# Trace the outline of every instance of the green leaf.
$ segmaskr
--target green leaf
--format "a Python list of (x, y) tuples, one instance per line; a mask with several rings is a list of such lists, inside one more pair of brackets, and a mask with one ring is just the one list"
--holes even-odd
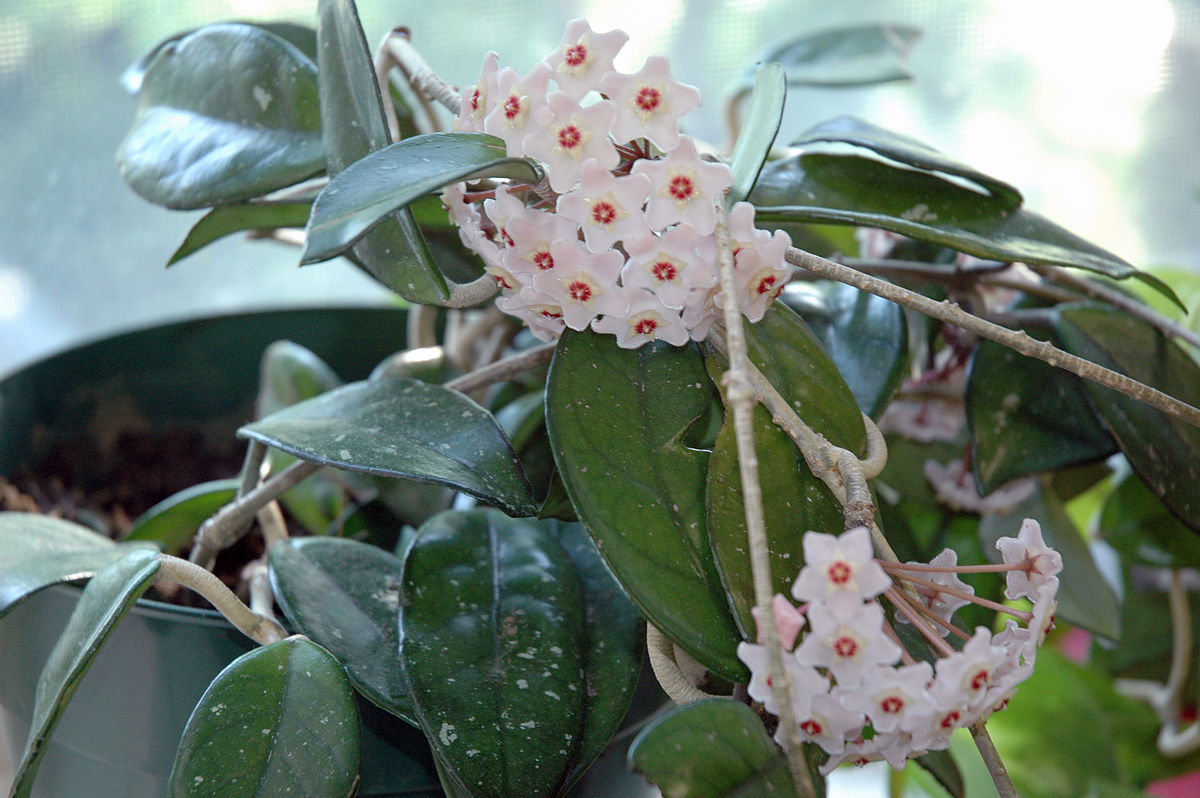
[(39, 514), (0, 511), (0, 618), (18, 602), (43, 588), (62, 583), (88, 579), (104, 567), (128, 553), (130, 547), (118, 544), (88, 528), (72, 522)]
[(1015, 209), (1022, 205), (1023, 199), (1018, 189), (1010, 184), (975, 169), (944, 154), (923, 142), (850, 116), (841, 116), (818, 125), (805, 132), (791, 145), (813, 151), (818, 143), (829, 143), (851, 145), (868, 149), (887, 159), (925, 171), (969, 181), (1004, 203), (1007, 207)]
[(166, 265), (170, 266), (221, 238), (237, 232), (249, 230), (272, 230), (282, 228), (302, 228), (306, 225), (311, 207), (311, 202), (282, 202), (278, 203), (249, 203), (219, 207), (212, 210), (191, 228), (184, 241), (174, 253)]
[(1125, 560), (1160, 568), (1191, 568), (1200, 563), (1200, 539), (1185, 525), (1176, 518), (1136, 474), (1130, 474), (1108, 496), (1100, 516), (1100, 531), (1104, 539), (1120, 552)]
[[(353, 0), (318, 0), (319, 90), (327, 170), (331, 177), (365, 156), (390, 144), (391, 138), (384, 115), (380, 91), (375, 78), (372, 55), (365, 38)], [(434, 261), (424, 238), (408, 209), (395, 213), (357, 244), (347, 255), (385, 286), (411, 301), (421, 304), (440, 304), (449, 294), (445, 280)]]
[(336, 175), (317, 198), (307, 229), (302, 263), (315, 263), (340, 255), (391, 213), (444, 186), (462, 180), (484, 177), (505, 177), (532, 183), (540, 181), (540, 172), (531, 160), (506, 157), (504, 141), (492, 136), (469, 132), (425, 134), (390, 145), (359, 160)]
[(188, 548), (202, 523), (235, 498), (240, 482), (237, 477), (198, 484), (178, 492), (154, 505), (135, 520), (124, 541), (148, 541), (158, 544), (166, 554), (176, 554)]
[(259, 374), (260, 378), (258, 395), (256, 401), (256, 416), (261, 418), (305, 400), (313, 398), (341, 386), (342, 381), (329, 365), (309, 349), (291, 341), (279, 340), (269, 345), (263, 353)]
[(94, 576), (84, 590), (38, 681), (30, 730), (21, 759), (16, 769), (11, 794), (11, 798), (28, 798), (50, 735), (96, 655), (118, 622), (152, 583), (160, 565), (158, 552), (142, 548), (125, 551), (124, 556), (107, 565)]
[(966, 798), (966, 787), (961, 773), (951, 754), (945, 750), (927, 752), (913, 759), (919, 766), (929, 773), (946, 792), (954, 798)]
[(138, 114), (116, 157), (123, 177), (144, 198), (170, 208), (191, 209), (246, 200), (295, 183), (321, 171), (324, 161), (318, 106), (316, 70), (312, 62), (293, 45), (260, 27), (240, 24), (210, 25), (162, 47), (147, 69), (141, 88)]
[[(765, 408), (756, 407), (753, 427), (771, 563), (772, 592), (787, 595), (802, 566), (802, 538), (808, 530), (832, 532), (844, 528), (841, 506), (821, 481), (814, 476), (793, 441), (774, 424)], [(727, 416), (710, 461), (707, 486), (708, 534), (729, 603), (743, 639), (756, 640), (755, 623), (750, 609), (756, 605), (748, 545), (743, 494), (732, 417)]]
[(1079, 267), (1118, 278), (1134, 275), (1134, 267), (1118, 257), (1082, 239), (1038, 215), (1023, 209), (1012, 209), (996, 197), (960, 186), (932, 173), (891, 165), (872, 157), (803, 153), (765, 166), (749, 199), (757, 206), (756, 217), (760, 222), (826, 222), (876, 227), (956, 249), (983, 258)]
[(862, 86), (912, 79), (912, 74), (907, 65), (907, 53), (921, 36), (921, 29), (903, 25), (870, 23), (840, 27), (803, 36), (770, 48), (758, 60), (762, 62), (778, 61), (787, 69), (788, 84), (824, 87), (841, 87)]
[(356, 689), (375, 704), (415, 725), (415, 714), (398, 658), (399, 581), (402, 569), (402, 560), (374, 546), (339, 538), (309, 537), (284, 540), (269, 548), (270, 579), (277, 600), (292, 626), (332, 653), (343, 666)]
[(1038, 522), (1046, 542), (1060, 553), (1063, 564), (1057, 596), (1058, 606), (1056, 617), (1114, 641), (1120, 638), (1120, 601), (1099, 570), (1086, 542), (1065, 509), (1062, 501), (1048, 480), (1042, 480), (1041, 489), (1004, 516), (986, 515), (980, 520), (979, 537), (987, 557), (997, 563), (1001, 558), (994, 545), (1001, 536), (1016, 537), (1020, 523), (1017, 519), (1032, 518)]
[(644, 644), (642, 619), (633, 603), (605, 564), (594, 542), (581, 524), (547, 521), (540, 524), (563, 548), (574, 565), (580, 582), (584, 605), (584, 664), (583, 685), (584, 726), (574, 764), (564, 783), (569, 785), (579, 778), (597, 756), (605, 751), (629, 709), (638, 682)]
[(730, 161), (733, 174), (733, 181), (726, 198), (727, 206), (744, 199), (750, 194), (780, 128), (786, 96), (786, 77), (780, 64), (772, 62), (760, 65), (755, 72), (754, 88), (750, 98), (750, 105)]
[(571, 501), (616, 577), (650, 621), (707, 667), (734, 681), (745, 681), (747, 672), (735, 654), (740, 635), (728, 608), (707, 537), (704, 499), (709, 453), (687, 446), (687, 435), (708, 414), (714, 393), (696, 348), (653, 344), (631, 350), (619, 348), (612, 336), (568, 331), (563, 334), (550, 367), (546, 391), (547, 425), (556, 462)]
[(406, 378), (390, 378), (352, 383), (280, 411), (240, 429), (239, 436), (256, 439), (303, 459), (355, 472), (447, 485), (495, 504), (515, 515), (531, 515), (537, 507), (514, 452), (491, 414), (457, 391)]
[(659, 787), (665, 798), (705, 798), (774, 796), (780, 798), (796, 795), (788, 765), (781, 751), (768, 736), (758, 716), (746, 704), (724, 699), (708, 699), (672, 709), (641, 732), (631, 746), (628, 757), (629, 766)]
[[(1114, 390), (1087, 381), (1083, 384), (1095, 407), (1138, 475), (1176, 516), (1195, 531), (1200, 532), (1200, 429)], [(1060, 308), (1055, 329), (1066, 351), (1119, 372), (1194, 406), (1200, 405), (1200, 368), (1176, 342), (1169, 340), (1147, 322), (1107, 306), (1080, 305)]]
[(558, 543), (535, 524), (506, 518), (493, 510), (441, 514), (423, 525), (405, 560), (400, 625), (400, 656), (421, 724), (451, 784), (464, 794), (479, 796), (553, 795), (563, 786), (580, 740), (583, 722), (584, 612), (581, 589), (572, 561)]
[(1116, 451), (1116, 444), (1097, 415), (1086, 395), (1080, 378), (1038, 360), (1020, 355), (1008, 347), (988, 341), (981, 341), (973, 354), (968, 373), (965, 404), (976, 478), (980, 491), (985, 494), (1011, 480), (1057, 469), (1103, 459)]
[(782, 296), (784, 303), (799, 314), (819, 340), (848, 386), (862, 412), (876, 419), (881, 415), (902, 382), (908, 367), (908, 332), (903, 310), (899, 305), (844, 284), (830, 281), (817, 281), (809, 283), (792, 283)]
[[(256, 22), (245, 20), (234, 20), (235, 24), (250, 25), (261, 28), (289, 42), (307, 56), (309, 60), (315, 62), (317, 57), (316, 32), (310, 27), (288, 22)], [(162, 40), (137, 61), (123, 71), (119, 80), (122, 87), (130, 94), (137, 95), (141, 88), (145, 73), (156, 56), (167, 46), (195, 32), (194, 28), (171, 35)]]
[(173, 798), (272, 798), (283, 795), (352, 796), (358, 780), (361, 730), (356, 700), (339, 663), (328, 652), (304, 638), (296, 636), (251, 650), (226, 667), (208, 687), (187, 723), (167, 787)]

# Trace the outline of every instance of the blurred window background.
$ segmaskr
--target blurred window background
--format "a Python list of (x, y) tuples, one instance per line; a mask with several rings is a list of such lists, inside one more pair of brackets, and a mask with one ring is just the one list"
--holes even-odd
[[(790, 94), (780, 143), (835, 115), (853, 114), (927, 142), (953, 156), (1020, 187), (1029, 207), (1140, 266), (1200, 267), (1200, 94), (1200, 5), (1182, 0), (1101, 3), (1060, 0), (858, 0), (852, 3), (796, 0), (579, 0), (539, 4), (360, 0), (359, 9), (372, 46), (394, 25), (407, 25), (426, 60), (451, 83), (474, 82), (485, 50), (497, 49), (503, 63), (525, 71), (559, 43), (566, 20), (587, 16), (598, 31), (620, 26), (632, 36), (616, 67), (634, 72), (649, 53), (668, 53), (675, 78), (699, 86), (706, 104), (683, 121), (691, 134), (725, 147), (724, 100), (766, 47), (808, 33), (862, 22), (889, 22), (921, 28), (923, 35), (908, 55), (914, 80), (856, 89), (796, 89)], [(297, 251), (278, 244), (227, 238), (167, 270), (163, 266), (201, 212), (170, 212), (143, 202), (122, 183), (112, 157), (134, 116), (136, 103), (117, 83), (122, 69), (170, 33), (214, 21), (278, 19), (314, 24), (316, 0), (4, 0), (0, 10), (0, 374), (79, 341), (164, 320), (252, 307), (389, 301), (375, 286), (342, 261), (298, 269)]]

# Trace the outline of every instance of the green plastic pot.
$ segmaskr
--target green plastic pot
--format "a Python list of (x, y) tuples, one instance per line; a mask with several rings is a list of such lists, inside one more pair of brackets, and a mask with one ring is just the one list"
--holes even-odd
[[(159, 429), (171, 426), (202, 431), (204, 439), (226, 440), (251, 417), (260, 356), (269, 343), (284, 337), (307, 347), (332, 364), (344, 380), (363, 379), (379, 360), (404, 347), (404, 313), (396, 309), (358, 308), (272, 311), (183, 322), (113, 337), (65, 352), (17, 372), (0, 382), (0, 474), (11, 474), (23, 464), (33, 464), (62, 445), (93, 445), (116, 438), (121, 429)], [(35, 783), (34, 795), (46, 798), (162, 798), (182, 730), (196, 702), (218, 672), (253, 645), (216, 613), (143, 600), (120, 623), (76, 692), (52, 738)], [(0, 620), (0, 717), (12, 762), (18, 761), (28, 731), (38, 676), (78, 598), (80, 588), (60, 585), (27, 598)], [(364, 727), (361, 796), (440, 794), (434, 766), (420, 731), (360, 700)], [(104, 473), (79, 473), (79, 485), (102, 484)]]

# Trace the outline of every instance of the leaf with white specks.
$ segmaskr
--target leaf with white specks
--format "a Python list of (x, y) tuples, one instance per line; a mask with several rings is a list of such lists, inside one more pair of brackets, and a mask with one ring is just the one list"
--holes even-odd
[(584, 613), (581, 584), (570, 556), (540, 523), (510, 519), (494, 510), (440, 513), (422, 526), (406, 557), (401, 585), (400, 657), (420, 723), (439, 761), (449, 793), (482, 796), (554, 795), (565, 786), (582, 736), (584, 717)]
[(358, 780), (361, 734), (356, 698), (339, 664), (327, 651), (303, 637), (296, 636), (249, 651), (225, 668), (207, 689), (189, 719), (170, 778), (168, 794), (174, 798), (270, 798), (283, 795), (350, 796)]

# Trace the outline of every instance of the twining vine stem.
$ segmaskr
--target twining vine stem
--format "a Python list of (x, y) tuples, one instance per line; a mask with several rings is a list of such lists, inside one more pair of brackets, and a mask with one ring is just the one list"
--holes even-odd
[(1006, 346), (1023, 355), (1035, 358), (1101, 385), (1117, 390), (1135, 399), (1200, 428), (1200, 410), (1151, 387), (1092, 362), (1068, 353), (1047, 342), (1031, 338), (1027, 333), (999, 326), (964, 311), (954, 303), (934, 301), (922, 295), (796, 248), (788, 248), (786, 255), (788, 262), (826, 278), (838, 281), (912, 309)]
[(265, 645), (286, 638), (288, 633), (274, 620), (254, 612), (239, 600), (235, 594), (217, 577), (209, 571), (192, 562), (168, 555), (159, 554), (160, 566), (155, 580), (178, 583), (200, 594), (241, 632), (260, 644)]

